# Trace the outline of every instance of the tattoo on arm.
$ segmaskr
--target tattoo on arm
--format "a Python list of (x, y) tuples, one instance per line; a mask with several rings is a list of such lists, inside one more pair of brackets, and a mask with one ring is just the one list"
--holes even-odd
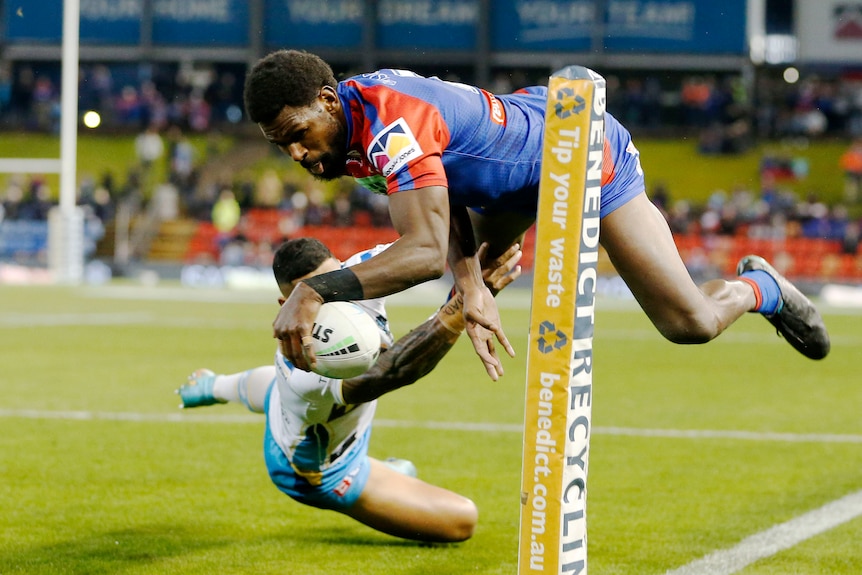
[(458, 335), (442, 324), (435, 315), (401, 338), (389, 349), (383, 352), (375, 365), (367, 372), (360, 376), (342, 381), (342, 395), (346, 403), (353, 404), (371, 401), (388, 392), (413, 383), (430, 372), (452, 347), (457, 340)]

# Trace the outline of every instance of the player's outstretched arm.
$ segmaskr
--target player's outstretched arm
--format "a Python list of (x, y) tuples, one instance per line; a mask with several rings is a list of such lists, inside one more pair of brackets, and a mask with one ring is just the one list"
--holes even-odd
[(465, 207), (452, 207), (450, 214), (450, 230), (448, 260), (454, 276), (457, 290), (463, 297), (467, 333), (489, 376), (495, 381), (503, 374), (503, 368), (494, 344), (495, 337), (510, 356), (514, 356), (514, 350), (503, 331), (497, 307), (493, 295), (482, 282), (480, 264), (473, 235), (473, 230)]
[(460, 298), (455, 296), (433, 316), (401, 338), (390, 348), (382, 353), (373, 367), (362, 375), (342, 381), (342, 396), (345, 404), (355, 404), (371, 401), (388, 392), (413, 383), (431, 371), (452, 347), (460, 335), (460, 331), (446, 326), (441, 318), (449, 318), (453, 315), (460, 315)]
[[(431, 317), (422, 324), (401, 338), (388, 350), (382, 353), (376, 364), (368, 371), (360, 376), (342, 381), (342, 396), (345, 403), (353, 404), (371, 401), (388, 392), (413, 383), (429, 373), (450, 350), (465, 327), (461, 296), (457, 293)], [(508, 251), (483, 267), (483, 279), (487, 286), (496, 293), (506, 287), (520, 275), (522, 269), (517, 265), (522, 255), (518, 245), (513, 245)], [(479, 252), (480, 257), (484, 257), (488, 245), (483, 244)]]

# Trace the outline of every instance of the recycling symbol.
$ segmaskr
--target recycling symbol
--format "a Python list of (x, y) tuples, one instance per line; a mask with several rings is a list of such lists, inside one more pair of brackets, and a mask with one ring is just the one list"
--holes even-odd
[(585, 109), (586, 102), (582, 96), (575, 96), (573, 88), (562, 88), (557, 90), (555, 96), (556, 102), (554, 108), (555, 115), (561, 119), (567, 118), (572, 114), (578, 114)]
[(567, 337), (565, 333), (557, 329), (553, 322), (547, 321), (542, 321), (539, 326), (538, 350), (544, 354), (549, 353), (555, 349), (559, 349), (567, 343)]

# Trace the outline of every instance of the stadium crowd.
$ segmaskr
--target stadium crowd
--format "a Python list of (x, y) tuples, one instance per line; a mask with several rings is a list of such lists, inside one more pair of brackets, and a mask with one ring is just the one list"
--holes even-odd
[[(216, 228), (220, 262), (227, 265), (248, 264), (268, 266), (273, 247), (269, 239), (257, 242), (249, 229), (253, 213), (270, 212), (278, 215), (271, 219), (281, 237), (289, 237), (298, 229), (307, 226), (390, 228), (386, 197), (374, 194), (348, 179), (340, 181), (334, 194), (327, 195), (318, 182), (307, 177), (283, 176), (269, 169), (255, 179), (243, 172), (229, 182), (214, 180), (205, 191), (192, 187), (177, 187), (169, 182), (156, 187), (156, 196), (168, 189), (186, 190), (169, 196), (167, 212), (211, 224)], [(754, 239), (816, 238), (840, 241), (843, 253), (856, 254), (859, 248), (862, 218), (853, 218), (847, 204), (828, 205), (813, 195), (801, 198), (783, 184), (782, 176), (776, 174), (773, 160), (767, 157), (762, 164), (760, 189), (741, 186), (730, 190), (714, 190), (705, 204), (696, 204), (659, 182), (650, 191), (650, 197), (663, 213), (675, 234), (707, 236), (742, 236)], [(103, 229), (111, 222), (119, 202), (142, 199), (139, 172), (132, 170), (124, 182), (119, 182), (108, 172), (99, 180), (86, 176), (81, 183), (79, 204), (84, 207), (87, 218)], [(56, 200), (42, 177), (14, 175), (7, 178), (0, 200), (0, 221), (44, 221)], [(174, 184), (182, 181), (171, 171)]]
[[(607, 72), (609, 107), (627, 127), (637, 131), (665, 131), (669, 128), (701, 128), (703, 151), (722, 154), (744, 148), (752, 137), (775, 138), (796, 135), (817, 136), (828, 134), (862, 137), (862, 78), (853, 75), (833, 76), (810, 74), (792, 85), (773, 75), (761, 73), (753, 86), (747, 86), (739, 74), (656, 74)], [(99, 113), (106, 128), (143, 130), (152, 123), (162, 128), (175, 124), (185, 131), (204, 132), (213, 127), (242, 123), (242, 68), (220, 66), (201, 70), (155, 64), (135, 66), (124, 65), (82, 64), (79, 75), (80, 109)], [(59, 116), (59, 69), (24, 63), (13, 66), (0, 62), (0, 127), (57, 131)], [(514, 71), (497, 74), (487, 89), (503, 94), (525, 85), (545, 82), (547, 70)], [(445, 79), (471, 82), (471, 78), (454, 77)]]

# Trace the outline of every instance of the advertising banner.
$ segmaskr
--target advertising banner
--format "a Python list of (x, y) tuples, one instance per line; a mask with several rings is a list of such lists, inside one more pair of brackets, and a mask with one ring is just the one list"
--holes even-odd
[[(492, 51), (543, 51), (627, 53), (638, 52), (659, 53), (746, 54), (746, 0), (725, 0), (721, 2), (710, 0), (607, 0), (603, 3), (592, 0), (503, 0), (492, 3), (490, 19)], [(602, 46), (593, 46), (595, 41), (602, 41)], [(603, 35), (595, 39), (597, 30)]]
[(588, 51), (591, 47), (592, 34), (597, 20), (595, 0), (501, 0), (492, 3), (490, 18), (491, 49), (497, 51)]
[(605, 18), (604, 50), (610, 53), (625, 52), (649, 52), (699, 54), (745, 54), (747, 49), (746, 34), (746, 0), (723, 0), (719, 2), (708, 0), (608, 0)]
[(270, 49), (291, 48), (299, 48), (311, 51), (320, 48), (343, 48), (360, 49), (362, 45), (362, 29), (364, 9), (364, 0), (332, 0), (324, 2), (319, 0), (266, 0), (265, 5), (264, 28), (264, 42)]
[(377, 40), (379, 48), (387, 49), (467, 51), (475, 49), (479, 11), (479, 0), (381, 0), (378, 5)]
[[(218, 46), (246, 46), (248, 42), (249, 8), (245, 0), (153, 0), (153, 44), (207, 47)], [(141, 21), (143, 17), (143, 0), (80, 0), (80, 40), (83, 45), (137, 45), (141, 43)], [(61, 44), (62, 38), (63, 0), (41, 0), (37, 2), (5, 2), (6, 39), (11, 42), (43, 42), (47, 44)]]
[[(143, 0), (80, 0), (80, 40), (82, 44), (137, 45), (140, 41), (140, 28)], [(37, 42), (49, 44), (61, 44), (62, 38), (63, 0), (41, 0), (37, 2), (5, 2), (6, 39), (11, 42)]]
[(178, 45), (200, 47), (227, 46), (243, 47), (248, 44), (249, 11), (247, 2), (243, 0), (154, 0), (153, 9), (153, 45)]
[(796, 33), (799, 40), (799, 60), (804, 63), (862, 64), (862, 0), (821, 0), (817, 2), (796, 1), (795, 8)]

